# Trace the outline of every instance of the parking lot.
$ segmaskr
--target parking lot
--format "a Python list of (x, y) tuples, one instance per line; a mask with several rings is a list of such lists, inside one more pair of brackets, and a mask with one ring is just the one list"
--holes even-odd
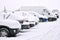
[(0, 37), (0, 40), (60, 40), (60, 31), (59, 33), (60, 27), (59, 28), (60, 24), (59, 26), (60, 22), (60, 17), (57, 21), (51, 22), (42, 22), (33, 27), (29, 29), (23, 29), (22, 32), (18, 33), (16, 37)]

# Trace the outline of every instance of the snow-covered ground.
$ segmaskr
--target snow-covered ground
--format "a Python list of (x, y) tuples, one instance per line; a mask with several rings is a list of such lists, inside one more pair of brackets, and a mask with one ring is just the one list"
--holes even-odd
[(18, 34), (17, 33), (17, 37), (0, 37), (0, 40), (60, 40), (60, 17), (57, 21), (51, 22), (42, 22), (31, 28), (26, 30), (24, 30)]

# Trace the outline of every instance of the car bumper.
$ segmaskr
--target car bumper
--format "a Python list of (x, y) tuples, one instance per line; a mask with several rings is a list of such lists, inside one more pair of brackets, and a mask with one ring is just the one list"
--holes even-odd
[(50, 17), (49, 16), (48, 21), (56, 21), (58, 19), (56, 18)]
[(49, 19), (46, 18), (39, 18), (39, 22), (45, 22)]
[(20, 32), (20, 29), (18, 28), (14, 28), (16, 29), (11, 29), (11, 31), (10, 32), (14, 34), (16, 34)]
[(30, 27), (30, 25), (21, 25), (21, 29), (29, 29)]

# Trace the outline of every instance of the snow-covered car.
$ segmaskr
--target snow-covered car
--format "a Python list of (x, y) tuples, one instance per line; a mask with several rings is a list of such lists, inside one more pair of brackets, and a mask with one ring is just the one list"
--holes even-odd
[(37, 25), (37, 22), (33, 21), (25, 20), (18, 20), (21, 24), (22, 25), (21, 29), (29, 29), (29, 28), (34, 26)]
[(59, 15), (56, 13), (54, 13), (54, 14), (46, 9), (44, 9), (46, 10), (42, 12), (42, 14), (32, 11), (30, 11), (30, 15), (31, 14), (39, 18), (39, 22), (43, 22), (50, 21), (56, 21), (57, 19), (58, 17), (59, 19)]
[[(56, 13), (54, 13), (49, 10), (45, 7), (39, 6), (22, 6), (20, 10), (21, 11), (31, 11), (39, 13), (40, 15), (44, 15), (48, 17), (48, 21), (56, 21), (57, 19), (58, 17), (59, 19), (59, 15)], [(41, 17), (41, 19), (42, 19), (42, 18)], [(45, 19), (45, 18), (44, 17), (44, 19)]]
[[(8, 16), (7, 18), (9, 19), (16, 20), (21, 24), (21, 27), (22, 29), (27, 29), (27, 28), (29, 29), (30, 28), (30, 26), (32, 26), (34, 25), (37, 24), (38, 20), (40, 19), (36, 18), (32, 15), (27, 12), (24, 11), (14, 12), (14, 13), (6, 13), (6, 15)], [(22, 27), (22, 25), (26, 25), (25, 27)], [(34, 21), (33, 23), (32, 21)], [(31, 21), (29, 22), (29, 21)], [(32, 23), (31, 22), (32, 22)], [(27, 27), (26, 27), (27, 26)]]
[(0, 37), (5, 37), (16, 36), (16, 34), (20, 32), (21, 26), (21, 25), (18, 21), (9, 19), (6, 19), (5, 15), (6, 16), (4, 12), (2, 13), (0, 13)]
[(30, 13), (29, 14), (33, 15), (35, 18), (39, 19), (39, 22), (44, 22), (48, 21), (48, 17), (44, 15), (42, 15), (36, 12), (32, 11), (26, 11)]
[(43, 9), (43, 14), (47, 16), (48, 17), (48, 21), (56, 21), (59, 17), (58, 13), (53, 12), (49, 11), (51, 10)]

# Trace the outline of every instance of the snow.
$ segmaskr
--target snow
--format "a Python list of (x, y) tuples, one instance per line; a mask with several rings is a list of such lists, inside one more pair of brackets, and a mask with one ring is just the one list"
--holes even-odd
[(29, 29), (25, 29), (21, 31), (23, 32), (18, 33), (17, 36), (18, 37), (0, 37), (0, 40), (60, 40), (60, 31), (59, 33), (60, 27), (59, 28), (60, 24), (59, 26), (60, 22), (60, 17), (57, 21), (51, 22), (42, 22), (33, 27)]
[[(51, 22), (46, 22), (40, 23), (32, 28), (25, 30), (24, 29), (22, 33), (21, 31), (18, 35), (17, 33), (17, 37), (0, 37), (0, 40), (60, 40), (60, 30), (59, 32), (60, 28), (59, 25), (60, 27), (59, 23), (60, 25), (60, 17), (57, 21)], [(60, 0), (0, 0), (0, 10), (1, 12), (4, 8), (5, 5), (7, 9), (8, 10), (12, 10), (13, 11), (21, 7), (22, 6), (44, 6), (50, 9), (50, 10), (55, 9), (59, 9), (60, 11), (60, 4), (59, 6)], [(53, 2), (54, 2), (54, 3), (53, 4)]]

